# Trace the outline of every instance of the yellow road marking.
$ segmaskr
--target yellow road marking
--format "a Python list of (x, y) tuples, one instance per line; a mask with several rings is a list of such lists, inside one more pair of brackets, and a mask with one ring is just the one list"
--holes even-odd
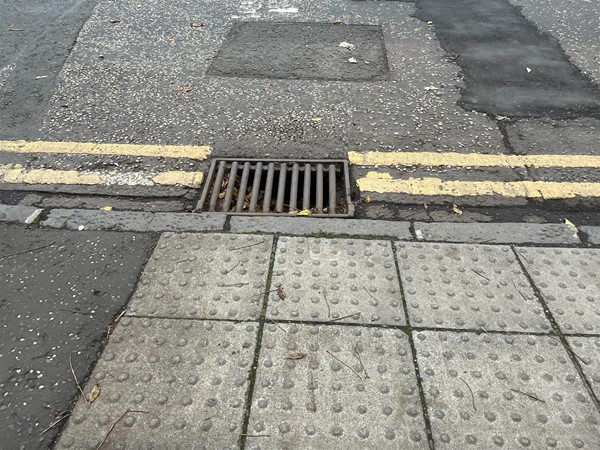
[(454, 197), (477, 196), (492, 196), (558, 199), (581, 197), (600, 197), (600, 183), (580, 182), (515, 181), (508, 182), (494, 181), (445, 181), (434, 177), (395, 179), (388, 173), (380, 173), (371, 171), (364, 177), (357, 180), (358, 185), (362, 192), (391, 193), (425, 196), (447, 196)]
[(189, 146), (155, 145), (111, 144), (82, 143), (78, 142), (60, 142), (38, 141), (33, 142), (20, 140), (18, 141), (0, 141), (0, 152), (15, 153), (33, 153), (66, 154), (109, 155), (135, 156), (181, 158), (188, 158), (198, 160), (206, 160), (213, 150), (208, 146)]
[(373, 151), (363, 152), (349, 151), (348, 155), (351, 164), (366, 166), (414, 166), (418, 165), (431, 166), (478, 167), (552, 167), (583, 168), (587, 167), (600, 168), (600, 156), (588, 155), (553, 155), (549, 154), (537, 155), (514, 155), (492, 154), (466, 153), (446, 152), (442, 153), (430, 152), (385, 152)]
[(161, 185), (166, 186), (180, 186), (192, 188), (199, 188), (203, 180), (203, 172), (172, 171), (155, 174), (143, 172), (92, 171), (59, 170), (47, 169), (33, 169), (29, 170), (18, 164), (0, 165), (0, 182), (9, 183), (40, 184), (97, 185), (112, 186), (116, 185), (143, 186)]

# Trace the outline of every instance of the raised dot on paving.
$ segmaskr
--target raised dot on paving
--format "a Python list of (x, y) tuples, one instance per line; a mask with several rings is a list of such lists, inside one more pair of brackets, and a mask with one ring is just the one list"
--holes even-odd
[(209, 318), (247, 320), (257, 319), (266, 289), (266, 283), (273, 238), (269, 236), (218, 234), (165, 233), (161, 237), (141, 277), (131, 302), (129, 314), (143, 316), (183, 318)]
[(119, 323), (84, 390), (88, 393), (95, 384), (99, 386), (101, 392), (88, 409), (83, 399), (79, 399), (67, 426), (57, 445), (57, 449), (96, 449), (108, 433), (104, 448), (236, 448), (241, 433), (249, 371), (253, 360), (257, 329), (256, 323), (236, 323), (134, 318), (125, 317)]
[(597, 397), (600, 398), (600, 337), (568, 337), (567, 339), (572, 349), (574, 357), (578, 360), (583, 371)]
[(408, 338), (401, 330), (310, 324), (267, 324), (264, 330), (245, 447), (251, 449), (311, 448), (344, 449), (373, 448), (393, 448), (409, 449), (429, 448), (411, 350)]
[[(326, 322), (332, 320), (349, 323), (401, 325), (406, 324), (391, 242), (372, 240), (304, 238), (281, 237), (278, 242), (269, 296), (268, 317), (275, 320), (294, 320)], [(284, 295), (276, 290), (282, 287)]]
[(474, 448), (491, 449), (498, 448), (565, 449), (596, 448), (600, 439), (600, 416), (576, 369), (562, 344), (548, 336), (511, 335), (461, 332), (424, 331), (416, 334), (415, 341), (418, 361), (436, 449)]
[(550, 311), (564, 333), (585, 333), (596, 334), (600, 333), (600, 249), (532, 248), (518, 247), (517, 252), (521, 256), (524, 265), (547, 304)]
[(455, 244), (397, 243), (397, 256), (411, 325), (423, 327), (491, 330), (506, 331), (549, 331), (551, 326), (526, 276), (522, 271), (517, 259), (509, 246), (496, 246)]

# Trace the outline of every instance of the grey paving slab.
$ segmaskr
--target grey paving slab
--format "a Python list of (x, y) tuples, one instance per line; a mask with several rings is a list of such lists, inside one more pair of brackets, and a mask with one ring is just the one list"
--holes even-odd
[(50, 211), (47, 219), (42, 222), (43, 227), (96, 230), (102, 230), (106, 229), (122, 231), (217, 231), (222, 230), (226, 219), (225, 215), (205, 213), (201, 214), (163, 212), (154, 213), (137, 211), (110, 211), (75, 209), (64, 209), (58, 208)]
[(42, 213), (42, 209), (32, 207), (17, 205), (0, 205), (0, 222), (14, 222), (30, 224)]
[(123, 231), (127, 230), (144, 232), (149, 230), (149, 225), (152, 221), (153, 217), (152, 213), (144, 212), (122, 211), (107, 211), (76, 209), (52, 209), (45, 220), (40, 223), (44, 226), (55, 228), (65, 228), (79, 230), (110, 230)]
[(559, 245), (580, 244), (576, 228), (563, 224), (538, 224), (516, 223), (453, 223), (447, 222), (431, 223), (415, 222), (414, 227), (417, 238), (426, 241), (457, 242), (464, 243), (527, 244), (554, 244)]
[(96, 383), (100, 388), (100, 394), (89, 408), (80, 398), (56, 448), (96, 449), (113, 423), (126, 411), (131, 409), (114, 428), (104, 444), (104, 448), (155, 448), (166, 449), (183, 448), (206, 449), (210, 448), (235, 449), (241, 432), (248, 377), (254, 354), (257, 324), (132, 318), (125, 317), (118, 325), (85, 388), (87, 393)]
[(209, 318), (250, 320), (258, 317), (264, 293), (267, 291), (266, 284), (273, 240), (272, 236), (266, 236), (223, 234), (165, 233), (161, 237), (146, 267), (130, 304), (130, 315), (182, 318)]
[(574, 353), (581, 359), (582, 364), (581, 365), (585, 375), (590, 383), (596, 396), (600, 398), (600, 337), (567, 337), (567, 339), (572, 348)]
[(463, 333), (426, 331), (417, 333), (415, 341), (418, 360), (436, 448), (512, 448), (556, 448), (563, 449), (596, 448), (600, 438), (600, 417), (581, 379), (562, 345), (550, 337), (538, 336)]
[(549, 331), (551, 326), (544, 314), (542, 306), (536, 298), (529, 282), (509, 246), (498, 246), (458, 244), (397, 243), (397, 255), (411, 325), (441, 328), (528, 331)]
[(371, 240), (306, 238), (302, 237), (281, 237), (278, 242), (270, 290), (275, 290), (282, 286), (286, 297), (281, 299), (280, 292), (270, 292), (267, 313), (268, 318), (276, 320), (298, 320), (324, 322), (334, 319), (341, 322), (354, 323), (401, 325), (406, 323), (392, 250), (391, 242)]
[(579, 227), (579, 228), (586, 236), (589, 243), (597, 245), (600, 245), (600, 226), (581, 226), (583, 227)]
[(231, 231), (238, 232), (262, 232), (301, 235), (321, 233), (390, 237), (402, 240), (413, 240), (410, 230), (410, 222), (402, 222), (361, 219), (335, 219), (300, 217), (253, 217), (233, 216), (230, 223)]
[(133, 292), (138, 278), (155, 242), (152, 236), (141, 234), (38, 229), (28, 229), (21, 225), (0, 223), (0, 449), (48, 449), (60, 430), (60, 426), (56, 426), (41, 435), (42, 431), (63, 415), (69, 413), (77, 392), (69, 365), (69, 354), (80, 380), (88, 378), (113, 317), (119, 314)]
[[(429, 448), (427, 440), (411, 351), (407, 336), (398, 330), (353, 327), (334, 325), (285, 325), (286, 334), (273, 324), (267, 324), (264, 333), (249, 423), (248, 434), (262, 435), (266, 437), (247, 438), (247, 449), (261, 449), (302, 448), (307, 449), (397, 448), (406, 449)], [(301, 360), (285, 359), (297, 353), (307, 354)]]
[(600, 333), (600, 249), (531, 248), (518, 247), (517, 251), (521, 256), (527, 271), (542, 294), (552, 314), (563, 332), (590, 333)]

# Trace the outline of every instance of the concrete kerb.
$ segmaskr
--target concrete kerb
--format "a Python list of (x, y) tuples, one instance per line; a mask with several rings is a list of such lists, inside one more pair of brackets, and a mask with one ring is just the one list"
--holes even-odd
[(457, 223), (443, 222), (435, 223), (357, 219), (336, 219), (301, 217), (290, 217), (228, 216), (218, 213), (195, 213), (112, 211), (58, 208), (45, 210), (24, 206), (0, 205), (0, 221), (30, 224), (43, 217), (40, 223), (42, 227), (78, 230), (99, 230), (153, 232), (205, 232), (264, 233), (283, 235), (328, 237), (339, 236), (380, 239), (385, 238), (402, 241), (443, 242), (454, 243), (580, 246), (600, 246), (600, 227), (584, 226), (578, 228), (563, 224), (495, 223)]

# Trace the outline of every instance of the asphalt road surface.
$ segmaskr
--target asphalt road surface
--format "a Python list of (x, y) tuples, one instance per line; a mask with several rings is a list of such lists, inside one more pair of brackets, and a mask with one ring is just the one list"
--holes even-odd
[[(600, 7), (596, 2), (512, 0), (462, 0), (450, 3), (442, 0), (419, 0), (415, 2), (334, 0), (328, 2), (283, 0), (139, 2), (129, 0), (2, 2), (0, 6), (0, 147), (0, 198), (7, 202), (43, 206), (96, 206), (108, 203), (126, 209), (190, 209), (199, 195), (196, 183), (177, 183), (182, 173), (207, 173), (207, 159), (188, 157), (137, 156), (117, 151), (106, 154), (48, 152), (43, 142), (193, 146), (210, 146), (213, 156), (289, 158), (348, 158), (348, 152), (380, 152), (356, 158), (351, 171), (358, 216), (393, 219), (558, 221), (566, 217), (587, 223), (598, 223), (600, 187), (600, 133)], [(33, 151), (7, 151), (6, 140), (42, 141)], [(424, 163), (389, 160), (389, 154), (425, 154)], [(519, 156), (521, 161), (483, 163), (480, 155)], [(450, 165), (438, 155), (466, 155), (460, 164)], [(166, 172), (173, 182), (156, 183), (156, 174)], [(464, 208), (463, 216), (451, 212), (452, 203)], [(75, 174), (97, 177), (84, 181)]]

